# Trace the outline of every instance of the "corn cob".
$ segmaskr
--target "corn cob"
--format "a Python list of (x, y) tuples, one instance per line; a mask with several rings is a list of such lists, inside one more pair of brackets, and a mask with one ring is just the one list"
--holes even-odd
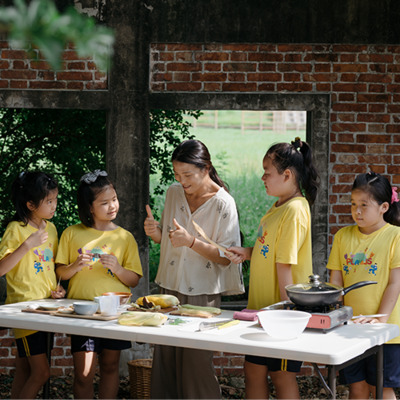
[[(153, 295), (145, 296), (147, 302), (151, 302), (155, 304), (153, 305), (158, 305), (162, 308), (168, 308), (176, 306), (179, 304), (179, 300), (174, 296), (173, 295), (161, 294), (157, 294)], [(141, 297), (136, 300), (136, 304), (143, 306), (144, 298), (145, 297)]]
[(137, 312), (133, 311), (131, 312), (127, 312), (120, 315), (118, 319), (118, 323), (122, 325), (133, 326), (157, 326), (162, 324), (169, 318), (165, 315), (160, 313), (149, 313)]
[(190, 309), (204, 311), (214, 315), (220, 315), (221, 313), (221, 309), (213, 307), (210, 307), (198, 306), (187, 304), (180, 306), (185, 309)]
[(193, 317), (205, 318), (209, 318), (214, 317), (214, 314), (212, 314), (206, 311), (185, 308), (178, 306), (178, 310), (172, 311), (168, 314), (173, 315), (177, 315)]

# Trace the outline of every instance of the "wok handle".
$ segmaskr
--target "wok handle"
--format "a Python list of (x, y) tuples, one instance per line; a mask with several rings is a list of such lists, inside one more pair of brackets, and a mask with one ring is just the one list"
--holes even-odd
[(350, 291), (354, 289), (360, 288), (361, 287), (373, 284), (377, 284), (379, 282), (373, 281), (361, 281), (354, 284), (343, 289), (342, 294), (344, 295), (348, 293)]

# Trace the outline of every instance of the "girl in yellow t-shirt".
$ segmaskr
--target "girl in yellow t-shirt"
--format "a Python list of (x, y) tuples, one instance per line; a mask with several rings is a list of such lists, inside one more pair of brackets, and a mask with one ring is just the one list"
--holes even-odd
[[(14, 181), (12, 185), (12, 199), (15, 209), (15, 213), (11, 220), (5, 221), (7, 227), (0, 244), (0, 276), (6, 274), (7, 282), (7, 304), (47, 298), (64, 298), (65, 292), (61, 286), (57, 286), (54, 264), (58, 243), (57, 232), (55, 226), (47, 220), (53, 217), (57, 206), (58, 186), (52, 176), (42, 172), (23, 172)], [(47, 333), (28, 330), (14, 329), (17, 347), (16, 364), (16, 370), (13, 381), (11, 398), (36, 398), (37, 393), (50, 376), (50, 369), (46, 354), (47, 342)], [(49, 347), (54, 347), (52, 342)]]
[[(370, 280), (377, 281), (377, 285), (372, 285), (349, 292), (343, 299), (345, 305), (353, 307), (353, 315), (385, 314), (378, 318), (357, 318), (354, 323), (390, 323), (400, 325), (400, 228), (400, 217), (399, 202), (396, 191), (386, 178), (373, 172), (358, 175), (352, 187), (351, 198), (351, 213), (356, 225), (343, 228), (335, 235), (334, 241), (327, 268), (331, 270), (331, 276), (330, 281), (335, 284), (346, 287), (363, 280)], [(350, 398), (369, 398), (371, 392), (375, 398), (376, 376), (376, 361), (373, 355), (343, 369), (343, 375), (350, 388)], [(383, 399), (395, 399), (393, 388), (400, 387), (400, 335), (384, 345), (384, 388)]]
[[(57, 269), (57, 276), (61, 276), (63, 280), (69, 279), (68, 298), (92, 300), (106, 292), (130, 292), (130, 288), (137, 286), (142, 273), (137, 244), (132, 234), (113, 222), (119, 210), (119, 203), (115, 187), (108, 177), (105, 171), (96, 170), (83, 176), (78, 191), (78, 206), (79, 216), (82, 223), (68, 228), (62, 234), (56, 261)], [(93, 381), (96, 368), (96, 356), (99, 355), (100, 375), (99, 398), (111, 399), (116, 398), (119, 385), (119, 362), (121, 350), (131, 347), (132, 342), (85, 336), (71, 335), (71, 350), (73, 357), (75, 378), (73, 388), (74, 398), (79, 399), (93, 399)]]
[[(297, 138), (291, 143), (279, 143), (272, 146), (267, 152), (263, 160), (264, 173), (262, 179), (268, 195), (278, 197), (277, 201), (261, 220), (258, 230), (258, 237), (254, 246), (249, 248), (233, 247), (227, 249), (235, 255), (228, 258), (238, 264), (244, 260), (251, 260), (250, 269), (250, 287), (248, 309), (259, 309), (284, 300), (288, 300), (284, 286), (294, 283), (304, 282), (312, 272), (312, 262), (310, 216), (310, 206), (315, 202), (318, 186), (318, 174), (312, 162), (312, 152), (308, 144)], [(302, 362), (251, 356), (245, 356), (246, 398), (269, 398), (268, 374), (275, 386), (278, 399), (299, 398), (299, 392), (295, 376), (300, 370)]]

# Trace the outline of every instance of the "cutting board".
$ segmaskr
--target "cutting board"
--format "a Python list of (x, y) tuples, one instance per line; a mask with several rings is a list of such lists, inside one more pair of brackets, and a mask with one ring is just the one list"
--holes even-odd
[(60, 317), (75, 318), (85, 319), (98, 320), (108, 321), (117, 319), (120, 315), (121, 313), (116, 314), (118, 315), (112, 316), (102, 316), (101, 314), (87, 315), (79, 315), (74, 313), (70, 314), (61, 313), (57, 312), (53, 312), (53, 314), (52, 315)]
[(35, 310), (31, 309), (24, 309), (20, 311), (22, 312), (31, 313), (42, 314), (49, 315), (53, 315), (56, 311), (57, 310), (49, 311), (38, 309)]
[(149, 312), (168, 313), (172, 311), (177, 310), (177, 307), (173, 307), (156, 310), (152, 310), (140, 309), (133, 307), (129, 308), (128, 307), (127, 311), (134, 311), (145, 312)]

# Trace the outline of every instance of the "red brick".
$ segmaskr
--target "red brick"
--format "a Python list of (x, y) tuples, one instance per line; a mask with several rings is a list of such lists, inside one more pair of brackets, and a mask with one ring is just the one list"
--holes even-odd
[(163, 83), (152, 83), (151, 81), (150, 86), (150, 90), (153, 91), (164, 91), (165, 89), (165, 84)]
[(103, 81), (99, 82), (87, 82), (85, 86), (86, 89), (91, 90), (106, 90), (108, 87), (107, 81)]
[(392, 77), (388, 75), (380, 74), (360, 74), (358, 78), (358, 81), (361, 82), (374, 82), (387, 83), (391, 83), (392, 81)]
[(152, 71), (165, 71), (165, 64), (163, 63), (154, 63), (152, 66)]
[(388, 52), (391, 53), (400, 53), (400, 46), (394, 45), (396, 46), (388, 46)]
[(222, 65), (221, 63), (204, 63), (204, 70), (207, 71), (221, 71)]
[(97, 65), (93, 62), (92, 61), (88, 61), (87, 64), (87, 68), (90, 70), (97, 70)]
[(52, 351), (51, 352), (51, 356), (53, 357), (57, 357), (64, 356), (64, 348), (58, 347), (54, 347)]
[(333, 67), (333, 71), (336, 72), (368, 72), (368, 66), (364, 64), (334, 64)]
[(245, 71), (251, 72), (256, 71), (256, 64), (252, 63), (224, 63), (223, 66), (223, 70), (226, 71), (236, 71), (247, 72)]
[(358, 161), (359, 163), (378, 164), (389, 164), (392, 162), (391, 157), (390, 155), (380, 155), (370, 154), (366, 154), (358, 157)]
[(356, 62), (356, 54), (340, 54), (340, 62), (347, 63), (352, 63)]
[(0, 58), (7, 59), (28, 59), (29, 57), (27, 52), (23, 50), (3, 50), (2, 53), (2, 57)]
[(217, 357), (219, 358), (214, 357), (213, 360), (213, 364), (216, 366), (227, 366), (229, 364), (228, 359), (227, 357)]
[(233, 61), (247, 61), (247, 53), (235, 52), (234, 52), (230, 54), (230, 60)]
[(268, 44), (260, 44), (258, 50), (261, 51), (275, 52), (276, 50), (276, 45)]
[(365, 153), (366, 151), (366, 146), (364, 145), (344, 144), (332, 144), (332, 151), (336, 152), (353, 153)]
[(192, 82), (188, 83), (167, 83), (167, 90), (178, 91), (197, 91), (201, 89), (201, 83), (195, 82)]
[(230, 365), (236, 367), (243, 367), (244, 363), (244, 357), (231, 357), (230, 360)]
[(359, 60), (361, 61), (365, 61), (377, 63), (393, 63), (393, 55), (389, 54), (364, 54), (359, 56)]
[(43, 61), (31, 61), (30, 65), (31, 69), (46, 70), (50, 70), (51, 68), (49, 64), (47, 62)]
[(297, 73), (285, 73), (284, 76), (284, 81), (289, 82), (299, 82), (300, 80), (301, 75)]
[(203, 73), (205, 74), (199, 73), (193, 73), (192, 76), (192, 81), (199, 81), (203, 82), (208, 81), (208, 82), (212, 81), (216, 81), (221, 82), (226, 81), (227, 77), (227, 73)]
[(276, 71), (276, 65), (271, 63), (259, 63), (258, 68), (259, 71), (262, 72), (272, 72)]
[(384, 135), (358, 134), (356, 139), (357, 143), (366, 143), (364, 144), (371, 143), (390, 143), (391, 139), (391, 135)]
[(207, 51), (221, 51), (222, 49), (222, 45), (220, 44), (214, 43), (210, 43), (212, 44), (204, 44), (204, 50)]
[(386, 123), (390, 122), (390, 116), (386, 114), (359, 114), (357, 117), (357, 121), (362, 122), (375, 122), (380, 123), (378, 122)]
[(337, 81), (338, 76), (337, 74), (325, 73), (322, 73), (318, 74), (304, 74), (303, 77), (304, 81), (324, 82), (332, 82)]
[(391, 100), (391, 96), (386, 94), (385, 95), (375, 94), (358, 94), (357, 97), (359, 102), (390, 102)]
[(341, 143), (345, 142), (354, 143), (354, 135), (352, 134), (339, 134), (338, 137), (338, 141)]
[(175, 55), (177, 61), (193, 61), (193, 52), (177, 52)]
[(78, 80), (76, 81), (92, 80), (94, 75), (90, 72), (57, 72), (57, 79), (60, 80)]
[(373, 132), (377, 133), (384, 132), (385, 130), (385, 126), (382, 124), (369, 124), (368, 126), (368, 130), (369, 132)]
[(354, 173), (358, 174), (367, 172), (366, 171), (366, 166), (364, 165), (360, 165), (342, 164), (336, 164), (335, 166), (334, 164), (332, 171), (335, 173), (341, 173), (339, 174), (348, 173)]
[(151, 48), (155, 50), (162, 51), (166, 49), (166, 44), (164, 43), (152, 43), (151, 46)]
[(349, 84), (335, 83), (337, 84), (333, 84), (333, 89), (334, 91), (351, 92), (365, 92), (367, 89), (367, 85), (365, 84), (355, 84), (347, 83)]
[(167, 66), (167, 70), (170, 71), (201, 71), (201, 63), (168, 63)]
[(9, 45), (7, 41), (0, 41), (0, 48), (3, 49), (9, 48)]
[(38, 71), (38, 80), (47, 80), (54, 81), (55, 79), (55, 72), (53, 71)]
[(84, 61), (80, 61), (78, 62), (69, 62), (67, 65), (67, 69), (70, 70), (85, 70), (86, 68), (85, 62)]
[(291, 72), (295, 71), (300, 72), (311, 72), (312, 68), (311, 64), (304, 64), (286, 63), (281, 63), (283, 64), (278, 64), (278, 71), (285, 72)]
[[(355, 114), (339, 114), (338, 113), (337, 118), (339, 121), (348, 122), (354, 122), (355, 120)], [(341, 140), (339, 139), (339, 141), (343, 141)]]
[(223, 83), (222, 86), (222, 90), (225, 91), (239, 91), (239, 92), (243, 91), (247, 91), (252, 92), (256, 90), (256, 88), (257, 88), (255, 83)]
[(264, 91), (275, 92), (275, 84), (269, 83), (270, 84), (265, 83), (258, 85), (258, 90), (260, 91)]
[(282, 79), (282, 75), (278, 73), (248, 73), (247, 75), (247, 79), (249, 82), (254, 81), (260, 81), (264, 82), (273, 81), (281, 81)]
[(246, 74), (242, 73), (230, 73), (228, 76), (228, 81), (244, 82), (246, 77)]
[(356, 82), (357, 78), (357, 74), (343, 73), (341, 75), (341, 82)]
[(354, 174), (341, 174), (343, 175), (339, 175), (339, 183), (353, 183), (355, 179), (356, 175)]
[[(13, 68), (14, 70), (18, 70), (23, 69), (23, 70), (28, 69), (29, 66), (28, 65), (25, 61), (16, 60), (14, 61), (13, 62)], [(2, 61), (2, 63), (9, 65), (8, 64), (10, 63)], [(3, 69), (5, 68), (0, 68)]]
[(387, 85), (387, 91), (393, 93), (399, 93), (400, 91), (400, 85), (394, 84), (391, 84)]
[(382, 174), (386, 173), (385, 172), (385, 166), (381, 165), (369, 165), (370, 170), (377, 173)]
[(278, 83), (277, 88), (278, 91), (289, 91), (294, 92), (307, 91), (311, 91), (312, 89), (312, 84), (308, 83)]
[(281, 52), (303, 52), (312, 51), (312, 46), (308, 45), (298, 44), (284, 44), (282, 45), (278, 45), (278, 51)]
[(329, 195), (329, 203), (332, 204), (336, 204), (337, 202), (337, 195)]
[(400, 133), (400, 125), (386, 125), (386, 132), (389, 133)]
[(346, 214), (351, 213), (351, 206), (349, 205), (334, 205), (332, 208), (334, 213), (339, 214)]
[(348, 185), (343, 184), (339, 185), (333, 185), (331, 188), (333, 193), (349, 193), (351, 191), (352, 185)]
[(204, 91), (221, 91), (221, 83), (204, 83)]
[(83, 82), (67, 82), (67, 89), (74, 90), (83, 90), (84, 86)]
[[(82, 60), (91, 59), (88, 57), (79, 57), (77, 53), (74, 51), (64, 51), (62, 54), (62, 59), (65, 60)], [(43, 58), (45, 57), (40, 57)]]
[(351, 215), (340, 215), (338, 216), (339, 224), (344, 224), (349, 225), (354, 224), (354, 221)]
[(172, 74), (170, 73), (156, 73), (152, 75), (152, 81), (156, 82), (167, 81), (172, 81)]
[(65, 89), (66, 85), (65, 86), (65, 82), (50, 82), (36, 81), (32, 81), (34, 82), (30, 82), (30, 89)]
[(283, 55), (278, 53), (249, 53), (248, 58), (249, 61), (254, 61), (263, 62), (261, 61), (268, 62), (278, 62), (283, 61)]
[(97, 80), (103, 80), (107, 79), (107, 74), (104, 72), (96, 71), (94, 75), (94, 79)]
[(367, 50), (367, 46), (365, 45), (333, 45), (333, 51), (338, 52), (351, 52), (360, 53)]
[(256, 51), (258, 50), (258, 46), (254, 44), (226, 44), (222, 46), (223, 51), (224, 50), (231, 51)]
[(200, 44), (167, 44), (167, 50), (172, 51), (198, 51), (202, 50), (202, 45)]
[(392, 180), (393, 184), (399, 185), (400, 183), (400, 176), (398, 175), (396, 175), (392, 177)]
[(331, 72), (331, 65), (329, 64), (316, 64), (315, 67), (315, 72)]
[(356, 158), (355, 155), (343, 154), (341, 154), (340, 156), (339, 154), (338, 161), (341, 163), (347, 164), (351, 164), (356, 162)]
[(71, 358), (56, 358), (54, 364), (56, 366), (73, 366), (73, 359)]
[[(188, 82), (191, 80), (191, 76), (190, 73), (185, 73), (177, 72), (173, 74), (173, 81), (178, 82)], [(170, 79), (164, 79), (170, 81), (172, 80)], [(170, 75), (169, 73), (168, 75)], [(196, 80), (195, 78), (194, 80)]]
[(354, 94), (346, 93), (340, 93), (339, 96), (339, 101), (343, 101), (347, 102), (350, 101), (354, 101), (355, 96)]
[[(381, 73), (386, 73), (386, 64), (369, 64), (369, 69), (374, 72)], [(390, 72), (389, 69), (389, 67), (392, 65), (388, 65), (388, 72)]]
[(387, 153), (392, 154), (399, 154), (400, 152), (400, 145), (387, 145), (386, 150)]
[(9, 349), (7, 348), (0, 348), (0, 356), (1, 358), (5, 358), (9, 357)]
[(16, 358), (12, 357), (14, 358), (0, 358), (0, 366), (5, 367), (15, 367), (16, 362)]
[(366, 128), (366, 124), (348, 123), (336, 123), (332, 124), (332, 131), (337, 132), (365, 132)]
[(375, 93), (382, 93), (386, 92), (385, 87), (384, 85), (372, 84), (371, 85), (370, 83), (368, 92)]
[(301, 58), (302, 58), (301, 54), (286, 54), (284, 58), (285, 61), (288, 62), (301, 62)]
[(306, 62), (308, 61), (325, 62), (337, 62), (338, 60), (338, 56), (337, 54), (329, 53), (324, 53), (320, 54), (316, 53), (308, 53), (304, 58), (305, 63)]
[(385, 112), (386, 108), (386, 105), (384, 104), (369, 104), (368, 107), (368, 111), (374, 113), (381, 113)]
[(316, 90), (319, 91), (326, 91), (331, 92), (332, 90), (331, 86), (333, 85), (326, 83), (322, 83), (324, 84), (317, 84), (316, 86)]
[(10, 81), (10, 88), (21, 89), (26, 89), (28, 86), (28, 81)]
[(1, 78), (4, 79), (36, 79), (36, 73), (35, 71), (23, 70), (16, 70), (18, 71), (10, 70), (4, 70), (2, 71), (1, 72)]
[(229, 58), (229, 54), (227, 53), (212, 52), (208, 53), (195, 53), (195, 60), (198, 61), (227, 61)]

